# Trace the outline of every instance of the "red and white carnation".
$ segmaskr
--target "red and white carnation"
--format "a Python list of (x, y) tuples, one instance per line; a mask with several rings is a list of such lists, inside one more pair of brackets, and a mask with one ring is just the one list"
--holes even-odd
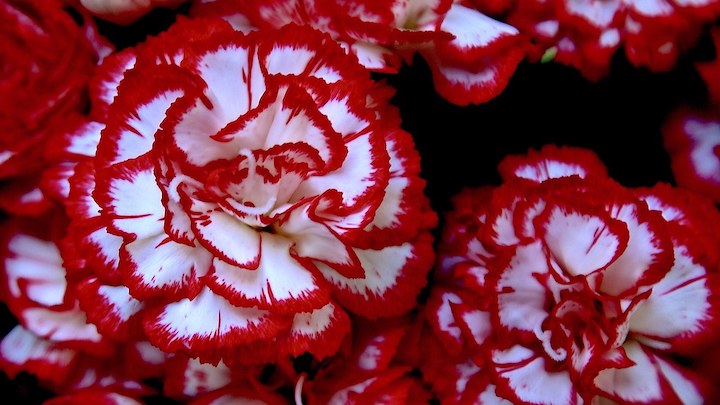
[[(612, 56), (621, 48), (629, 61), (635, 66), (644, 67), (656, 72), (672, 70), (679, 57), (695, 46), (704, 27), (712, 23), (720, 14), (720, 3), (714, 0), (685, 1), (677, 0), (610, 0), (606, 1), (590, 0), (561, 0), (557, 1), (529, 0), (515, 2), (506, 19), (530, 39), (529, 57), (533, 60), (554, 60), (578, 69), (586, 78), (596, 81), (609, 73)], [(496, 0), (474, 0), (482, 10), (484, 3), (489, 3), (492, 8)]]
[(421, 1), (363, 1), (327, 2), (308, 0), (247, 1), (231, 0), (198, 0), (193, 4), (192, 15), (223, 16), (239, 30), (246, 32), (257, 29), (276, 29), (290, 24), (307, 25), (329, 34), (349, 52), (355, 55), (363, 66), (375, 72), (396, 73), (404, 60), (411, 63), (415, 53), (420, 53), (430, 66), (435, 86), (439, 94), (451, 102), (460, 105), (483, 103), (498, 95), (505, 87), (525, 53), (519, 43), (519, 34), (515, 28), (490, 18), (458, 1), (449, 0)]
[(709, 101), (705, 108), (701, 108), (686, 106), (679, 108), (670, 115), (663, 127), (663, 136), (664, 146), (670, 155), (673, 175), (678, 185), (707, 195), (720, 205), (720, 45), (720, 27), (712, 31), (712, 36), (715, 43), (716, 57), (713, 61), (698, 64), (698, 69), (705, 82), (708, 93)]
[(353, 320), (354, 331), (343, 351), (331, 359), (312, 376), (301, 376), (296, 385), (296, 403), (318, 404), (351, 405), (388, 403), (397, 404), (420, 403), (429, 403), (432, 396), (415, 371), (415, 357), (407, 352), (418, 349), (414, 343), (413, 325), (409, 317), (405, 316), (369, 322), (361, 319)]
[(5, 180), (0, 198), (0, 209), (26, 215), (38, 215), (52, 206), (39, 188), (39, 173), (46, 165), (43, 155), (46, 140), (55, 131), (64, 126), (67, 120), (82, 114), (87, 105), (87, 84), (99, 60), (109, 52), (109, 48), (99, 36), (91, 19), (80, 12), (74, 16), (82, 20), (79, 24), (60, 0), (3, 0), (0, 4), (0, 67), (3, 73), (0, 80), (0, 179)]
[[(662, 184), (650, 188), (628, 189), (611, 180), (600, 160), (590, 151), (576, 148), (548, 146), (537, 152), (507, 158), (499, 165), (504, 184), (494, 188), (468, 189), (455, 198), (455, 210), (447, 216), (434, 284), (427, 301), (426, 316), (435, 338), (449, 358), (438, 363), (449, 363), (467, 383), (480, 384), (466, 389), (513, 403), (554, 404), (583, 403), (606, 399), (626, 403), (700, 403), (715, 393), (715, 383), (683, 366), (713, 344), (718, 335), (718, 242), (719, 212), (710, 199)], [(446, 378), (440, 375), (437, 383), (454, 399)]]
[(95, 82), (99, 110), (94, 121), (58, 141), (64, 148), (57, 156), (77, 163), (66, 163), (67, 171), (50, 182), (59, 195), (67, 192), (67, 209), (71, 218), (64, 252), (67, 264), (85, 277), (79, 288), (80, 304), (100, 332), (121, 339), (147, 338), (161, 350), (214, 362), (260, 363), (306, 352), (321, 358), (335, 353), (349, 328), (348, 312), (369, 318), (399, 315), (412, 309), (434, 258), (430, 230), (437, 222), (426, 198), (417, 155), (411, 136), (400, 129), (398, 112), (387, 103), (392, 91), (370, 79), (369, 74), (327, 36), (303, 26), (241, 34), (221, 19), (182, 20), (159, 36), (112, 59), (100, 71), (102, 77)]
[(2, 276), (0, 287), (1, 298), (19, 322), (0, 342), (0, 367), (11, 379), (22, 371), (34, 375), (42, 385), (60, 394), (86, 396), (85, 391), (101, 391), (110, 396), (114, 394), (135, 397), (149, 394), (153, 391), (140, 380), (161, 375), (166, 355), (145, 342), (135, 341), (120, 344), (99, 333), (95, 325), (89, 323), (77, 300), (76, 290), (77, 284), (66, 273), (57, 243), (64, 220), (56, 216), (41, 218), (51, 225), (42, 226), (26, 220), (12, 219), (3, 223), (2, 247), (0, 255)]

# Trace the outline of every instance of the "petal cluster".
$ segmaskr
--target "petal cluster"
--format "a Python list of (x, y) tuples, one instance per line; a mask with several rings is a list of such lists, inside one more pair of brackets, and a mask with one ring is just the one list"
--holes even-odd
[(193, 3), (192, 14), (221, 16), (231, 22), (238, 30), (275, 29), (291, 24), (306, 25), (327, 33), (350, 53), (356, 55), (361, 64), (374, 72), (396, 73), (404, 61), (412, 62), (414, 54), (419, 53), (430, 66), (436, 91), (450, 102), (460, 105), (484, 103), (496, 96), (505, 88), (517, 65), (524, 56), (524, 52), (519, 45), (519, 33), (515, 28), (490, 18), (458, 1), (448, 0), (422, 1), (364, 1), (326, 2), (310, 0), (252, 1), (223, 0), (200, 0)]
[(137, 398), (154, 392), (140, 379), (159, 375), (165, 356), (146, 342), (134, 341), (121, 344), (99, 333), (95, 325), (88, 323), (87, 318), (78, 301), (77, 282), (69, 275), (64, 267), (57, 240), (63, 218), (54, 214), (43, 219), (53, 225), (43, 228), (31, 221), (14, 219), (3, 223), (1, 262), (2, 278), (0, 289), (3, 300), (19, 322), (0, 342), (0, 368), (11, 378), (22, 372), (32, 374), (46, 387), (61, 395), (52, 401), (61, 401), (64, 395), (91, 398), (90, 394), (104, 396), (121, 395), (128, 398)]
[(0, 93), (0, 179), (7, 181), (0, 196), (0, 209), (24, 215), (41, 213), (48, 208), (49, 204), (38, 187), (40, 170), (47, 166), (43, 156), (46, 140), (71, 117), (82, 114), (87, 105), (87, 83), (100, 59), (110, 51), (104, 40), (100, 39), (90, 18), (82, 13), (72, 14), (60, 0), (8, 0), (0, 2)]
[(387, 102), (392, 92), (370, 79), (368, 73), (327, 36), (297, 25), (269, 33), (239, 33), (221, 19), (180, 20), (167, 32), (135, 48), (107, 59), (95, 88), (99, 106), (93, 120), (59, 140), (69, 173), (58, 177), (57, 188), (68, 179), (66, 207), (70, 216), (65, 254), (75, 273), (85, 275), (80, 287), (80, 304), (102, 333), (124, 339), (144, 337), (165, 352), (181, 353), (210, 362), (258, 363), (307, 352), (321, 358), (336, 352), (349, 327), (348, 311), (369, 318), (398, 315), (413, 308), (434, 259), (430, 230), (437, 221), (424, 194), (424, 181), (419, 178), (419, 159), (410, 135), (399, 128), (398, 113)]
[(608, 75), (612, 57), (621, 47), (630, 64), (657, 72), (672, 70), (679, 57), (695, 46), (704, 26), (712, 23), (720, 13), (720, 4), (713, 0), (692, 1), (660, 0), (641, 1), (637, 0), (619, 0), (599, 1), (593, 0), (517, 1), (510, 7), (504, 2), (479, 0), (475, 2), (482, 9), (486, 7), (506, 10), (507, 21), (518, 29), (531, 40), (529, 57), (534, 60), (554, 60), (576, 68), (588, 79), (597, 80)]
[(718, 337), (718, 279), (717, 230), (720, 214), (714, 204), (701, 196), (664, 185), (630, 190), (609, 179), (601, 162), (592, 152), (578, 148), (547, 146), (524, 156), (509, 156), (499, 165), (504, 184), (495, 188), (468, 189), (455, 198), (455, 210), (447, 217), (434, 285), (427, 302), (426, 317), (443, 354), (440, 365), (452, 371), (426, 375), (438, 391), (449, 398), (460, 398), (464, 390), (448, 388), (448, 376), (463, 376), (463, 381), (474, 381), (472, 398), (491, 397), (517, 403), (586, 403), (604, 399), (629, 403), (653, 403), (660, 401), (699, 403), (714, 393), (713, 384), (685, 367)]

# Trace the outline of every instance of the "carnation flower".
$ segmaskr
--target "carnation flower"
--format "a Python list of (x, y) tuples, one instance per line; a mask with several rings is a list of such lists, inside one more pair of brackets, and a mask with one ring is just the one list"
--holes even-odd
[[(393, 92), (369, 79), (369, 74), (328, 37), (306, 27), (294, 26), (275, 31), (242, 34), (220, 19), (180, 20), (167, 32), (113, 61), (98, 84), (111, 96), (104, 124), (89, 127), (101, 128), (96, 152), (88, 156), (84, 147), (71, 171), (67, 208), (71, 217), (65, 253), (66, 261), (86, 276), (78, 291), (81, 306), (103, 334), (128, 339), (146, 337), (160, 349), (215, 363), (260, 363), (306, 352), (321, 358), (336, 352), (349, 327), (348, 312), (370, 318), (399, 315), (413, 308), (434, 257), (430, 232), (437, 219), (423, 193), (424, 182), (419, 176), (419, 159), (410, 135), (400, 129), (397, 111), (386, 100)], [(93, 129), (69, 134), (65, 156), (77, 145), (93, 145)]]
[[(467, 384), (480, 384), (467, 390), (516, 403), (561, 404), (609, 400), (626, 403), (700, 403), (714, 393), (714, 384), (684, 366), (716, 341), (718, 334), (718, 230), (720, 214), (714, 204), (704, 197), (660, 184), (650, 188), (628, 189), (611, 180), (596, 155), (585, 149), (547, 146), (538, 152), (508, 157), (500, 164), (503, 186), (466, 190), (455, 198), (455, 209), (447, 218), (435, 281), (427, 302), (426, 315), (434, 336), (448, 358), (439, 362), (451, 365)], [(441, 374), (429, 383), (441, 386), (449, 384)]]
[(199, 0), (194, 3), (192, 14), (221, 16), (232, 22), (236, 28), (245, 32), (255, 29), (276, 29), (289, 24), (308, 25), (329, 34), (347, 50), (357, 56), (361, 64), (372, 71), (390, 73), (396, 73), (404, 60), (410, 62), (418, 51), (430, 66), (435, 86), (439, 94), (451, 102), (460, 105), (483, 103), (498, 95), (505, 87), (524, 54), (519, 44), (519, 35), (515, 28), (492, 19), (457, 1), (439, 0), (430, 2), (410, 1), (371, 2), (367, 1), (333, 2), (319, 2), (303, 0), (287, 0), (277, 1)]
[(39, 171), (46, 165), (43, 156), (44, 142), (57, 127), (63, 126), (65, 121), (76, 114), (82, 114), (86, 106), (86, 85), (98, 61), (110, 50), (97, 33), (91, 19), (79, 13), (75, 16), (81, 20), (80, 25), (59, 0), (7, 0), (0, 3), (0, 57), (3, 74), (0, 78), (0, 99), (2, 103), (0, 110), (0, 179), (6, 180), (0, 199), (0, 208), (16, 213), (37, 215), (48, 209), (50, 205), (38, 187)]
[(353, 322), (355, 330), (345, 349), (318, 369), (315, 374), (309, 377), (304, 375), (299, 378), (296, 387), (296, 403), (319, 404), (331, 404), (428, 403), (432, 397), (415, 371), (414, 357), (406, 353), (415, 349), (412, 320), (407, 316), (370, 322), (360, 319)]
[(20, 322), (0, 341), (0, 368), (12, 378), (22, 371), (36, 376), (41, 384), (58, 393), (84, 397), (97, 390), (109, 395), (113, 393), (137, 397), (151, 393), (151, 389), (139, 381), (143, 378), (158, 376), (166, 356), (146, 342), (135, 341), (120, 345), (108, 337), (99, 334), (95, 325), (88, 323), (84, 312), (80, 309), (76, 294), (76, 283), (67, 277), (56, 241), (62, 228), (62, 219), (53, 216), (41, 218), (53, 225), (44, 228), (29, 221), (14, 219), (4, 222), (1, 257), (2, 281), (0, 288), (2, 299)]
[(703, 108), (684, 106), (673, 112), (664, 124), (663, 131), (664, 146), (670, 155), (672, 162), (672, 171), (678, 185), (707, 195), (713, 199), (716, 203), (720, 203), (720, 54), (720, 29), (716, 28), (713, 32), (713, 39), (715, 43), (716, 57), (714, 61), (698, 64), (698, 69), (704, 80), (708, 91), (709, 101), (708, 105)]
[[(689, 2), (672, 0), (630, 1), (613, 0), (609, 1), (583, 0), (577, 1), (569, 0), (555, 1), (532, 0), (528, 1), (516, 1), (506, 20), (533, 41), (528, 57), (536, 61), (553, 59), (561, 63), (575, 67), (588, 79), (597, 80), (608, 75), (612, 56), (621, 46), (627, 59), (635, 66), (644, 67), (656, 72), (672, 70), (679, 57), (695, 45), (704, 26), (715, 20), (720, 13), (720, 3), (713, 0), (704, 0)], [(494, 0), (476, 0), (475, 4), (494, 3)]]
[(91, 13), (99, 18), (123, 25), (130, 24), (157, 7), (173, 7), (183, 2), (183, 0), (80, 0), (80, 3)]

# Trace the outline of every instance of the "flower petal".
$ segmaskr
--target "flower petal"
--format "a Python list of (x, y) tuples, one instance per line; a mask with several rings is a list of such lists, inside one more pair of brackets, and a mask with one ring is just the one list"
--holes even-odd
[(671, 269), (662, 280), (654, 284), (652, 291), (647, 300), (638, 306), (630, 320), (630, 330), (643, 336), (642, 343), (664, 349), (671, 345), (676, 349), (692, 349), (696, 346), (695, 339), (704, 337), (708, 330), (714, 329), (718, 321), (716, 314), (718, 310), (712, 282), (706, 268), (695, 260), (686, 247), (679, 245), (674, 249), (675, 261)]
[(561, 204), (551, 204), (536, 220), (536, 228), (548, 249), (550, 254), (567, 276), (588, 275), (609, 265), (621, 255), (627, 246), (629, 236), (626, 225), (619, 221), (611, 218), (598, 210), (585, 210), (580, 207)]
[(193, 300), (187, 298), (151, 309), (144, 319), (144, 328), (150, 342), (167, 352), (186, 352), (193, 357), (210, 355), (236, 345), (272, 337), (287, 325), (286, 320), (271, 316), (268, 312), (253, 308), (237, 307), (205, 288)]
[(215, 204), (203, 202), (194, 198), (188, 197), (189, 202), (185, 203), (191, 216), (192, 226), (199, 243), (201, 244), (216, 257), (220, 258), (229, 264), (247, 269), (256, 269), (261, 259), (261, 252), (260, 248), (261, 240), (260, 233), (235, 217), (227, 213)]
[(316, 276), (294, 257), (291, 251), (292, 242), (286, 238), (268, 233), (261, 233), (261, 240), (259, 264), (256, 269), (250, 270), (232, 265), (217, 259), (213, 263), (213, 269), (207, 278), (207, 285), (214, 291), (232, 303), (244, 306), (255, 306), (260, 309), (266, 309), (278, 313), (308, 312), (326, 305), (329, 297)]
[(300, 257), (325, 263), (347, 277), (361, 277), (363, 273), (360, 261), (352, 248), (342, 241), (340, 237), (331, 229), (326, 224), (317, 222), (313, 219), (322, 220), (314, 211), (320, 201), (316, 201), (292, 209), (283, 219), (279, 227), (280, 232), (294, 242), (293, 251)]
[(307, 352), (311, 353), (316, 359), (322, 359), (337, 353), (343, 340), (350, 329), (350, 319), (343, 309), (331, 301), (323, 307), (309, 312), (300, 312), (295, 314), (287, 340), (289, 347), (289, 353), (295, 357)]
[[(171, 104), (185, 93), (187, 79), (169, 66), (165, 66), (161, 75), (148, 68), (143, 69), (141, 74), (139, 70), (127, 72), (117, 88), (118, 95), (108, 109), (108, 118), (99, 143), (96, 157), (101, 167), (136, 158), (145, 154), (151, 149), (157, 132), (166, 116), (166, 112)], [(148, 83), (148, 75), (153, 79)]]
[(422, 233), (415, 241), (397, 246), (392, 246), (379, 250), (369, 250), (355, 249), (365, 271), (365, 277), (357, 279), (349, 279), (319, 262), (318, 267), (328, 282), (334, 285), (336, 293), (333, 298), (354, 313), (373, 319), (405, 313), (416, 305), (419, 292), (427, 283), (426, 270), (435, 257), (432, 248), (432, 236)]
[(535, 275), (548, 274), (547, 259), (540, 243), (536, 243), (526, 246), (520, 246), (516, 249), (515, 254), (497, 282), (496, 289), (498, 296), (497, 300), (499, 324), (508, 330), (513, 335), (518, 332), (532, 333), (536, 330), (540, 330), (543, 322), (548, 316), (545, 304), (550, 293), (538, 280)]
[(58, 306), (64, 304), (67, 285), (61, 256), (55, 244), (24, 233), (16, 233), (9, 238), (2, 254), (3, 258), (2, 268), (3, 272), (3, 291), (4, 299), (10, 302), (14, 299), (28, 299), (43, 306)]
[(546, 145), (540, 151), (530, 150), (527, 155), (511, 155), (506, 157), (500, 162), (498, 169), (504, 181), (509, 181), (516, 178), (529, 180), (538, 183), (551, 179), (576, 175), (582, 178), (607, 177), (607, 170), (596, 154), (588, 149), (569, 147), (559, 147), (552, 145)]
[(222, 362), (215, 365), (200, 362), (199, 360), (189, 358), (182, 356), (175, 356), (169, 361), (167, 369), (167, 374), (164, 380), (164, 394), (172, 398), (184, 399), (189, 398), (194, 398), (206, 392), (211, 392), (229, 385), (232, 380), (232, 370)]
[(570, 377), (566, 371), (549, 371), (545, 359), (527, 348), (516, 345), (504, 350), (492, 350), (492, 359), (498, 380), (496, 391), (504, 398), (511, 398), (515, 402), (542, 404), (568, 404), (581, 402), (580, 397)]
[(0, 343), (0, 366), (5, 373), (12, 378), (22, 371), (30, 372), (40, 380), (52, 386), (61, 386), (68, 377), (67, 371), (77, 359), (77, 353), (70, 349), (61, 347), (47, 340), (42, 339), (20, 326), (15, 326), (3, 339)]
[(104, 285), (96, 278), (90, 278), (79, 285), (77, 289), (78, 300), (87, 315), (88, 321), (96, 325), (99, 332), (116, 340), (123, 341), (138, 334), (140, 330), (139, 318), (138, 313), (144, 308), (144, 304), (131, 296), (127, 288), (123, 286), (114, 286)]
[(668, 362), (647, 350), (641, 345), (635, 342), (628, 342), (623, 347), (628, 356), (635, 363), (628, 368), (616, 369), (608, 369), (601, 372), (595, 380), (595, 384), (601, 391), (604, 396), (619, 402), (641, 402), (670, 401), (680, 403), (704, 403), (703, 394), (698, 384), (697, 378), (690, 373)]
[(164, 211), (161, 201), (162, 196), (156, 180), (152, 163), (149, 157), (145, 157), (120, 163), (100, 171), (96, 177), (97, 186), (93, 195), (103, 210), (103, 218), (107, 218), (110, 231), (131, 240), (153, 236), (163, 232)]
[(642, 205), (629, 203), (627, 204), (617, 203), (609, 208), (613, 217), (622, 221), (628, 228), (629, 237), (627, 246), (620, 256), (603, 272), (603, 279), (600, 289), (604, 292), (616, 296), (623, 296), (630, 293), (635, 293), (639, 287), (652, 284), (662, 278), (672, 262), (672, 243), (663, 222), (662, 216), (656, 212), (648, 212)]
[(124, 280), (124, 284), (128, 286), (132, 295), (138, 299), (145, 300), (160, 296), (168, 298), (173, 297), (193, 297), (201, 287), (200, 279), (209, 271), (213, 255), (203, 247), (198, 245), (192, 247), (172, 241), (163, 233), (152, 237), (138, 239), (124, 245), (120, 253), (121, 261), (120, 267)]
[(326, 190), (334, 189), (341, 192), (343, 205), (352, 208), (357, 208), (365, 204), (372, 203), (374, 207), (380, 204), (382, 196), (381, 192), (387, 185), (389, 177), (389, 162), (388, 155), (385, 149), (385, 145), (378, 132), (373, 132), (358, 136), (346, 143), (348, 152), (340, 168), (332, 172), (319, 176), (312, 176), (301, 183), (292, 199), (296, 201), (303, 198), (320, 195)]

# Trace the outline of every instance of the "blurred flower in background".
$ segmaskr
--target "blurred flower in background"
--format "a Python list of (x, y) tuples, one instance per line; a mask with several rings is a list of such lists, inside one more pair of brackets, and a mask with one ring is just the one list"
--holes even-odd
[(0, 68), (2, 72), (0, 79), (0, 179), (7, 181), (0, 195), (0, 206), (3, 210), (23, 215), (37, 215), (49, 208), (49, 203), (39, 188), (40, 173), (46, 166), (43, 155), (47, 138), (57, 131), (61, 131), (66, 122), (83, 113), (87, 106), (87, 84), (100, 60), (111, 51), (108, 43), (99, 37), (92, 18), (64, 5), (61, 1), (51, 0), (8, 1), (0, 2)]
[(707, 195), (713, 199), (716, 203), (720, 203), (720, 29), (716, 28), (712, 34), (715, 45), (715, 60), (699, 63), (697, 67), (706, 85), (707, 93), (707, 103), (704, 107), (690, 106), (683, 106), (669, 116), (663, 128), (664, 145), (672, 159), (672, 168), (675, 179), (679, 185)]

